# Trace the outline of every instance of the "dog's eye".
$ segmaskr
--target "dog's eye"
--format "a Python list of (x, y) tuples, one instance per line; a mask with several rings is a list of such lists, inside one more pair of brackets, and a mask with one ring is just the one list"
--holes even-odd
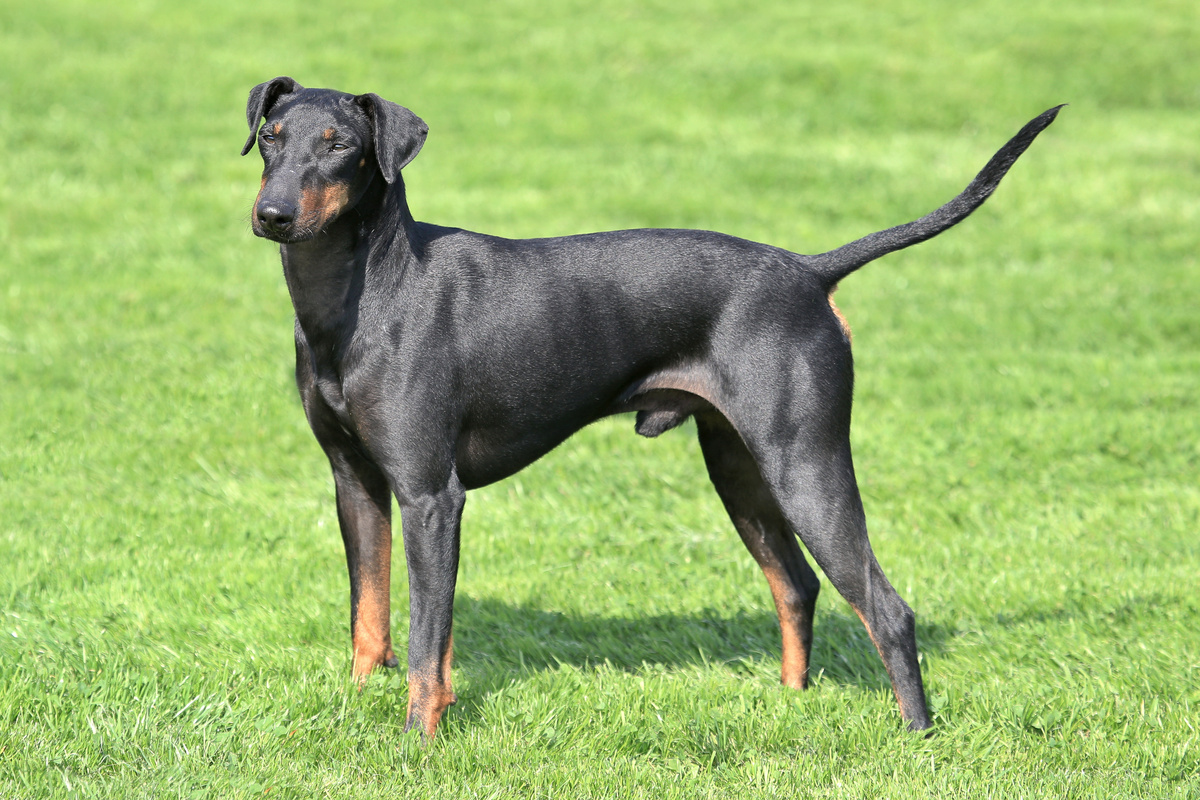
[(264, 142), (273, 143), (276, 139), (275, 134), (265, 132), (261, 135)]
[(337, 152), (345, 151), (349, 147), (345, 144), (341, 143), (335, 143), (331, 146), (331, 150)]

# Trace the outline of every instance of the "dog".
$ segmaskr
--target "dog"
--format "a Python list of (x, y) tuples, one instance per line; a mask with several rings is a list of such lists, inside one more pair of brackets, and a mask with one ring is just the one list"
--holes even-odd
[(421, 150), (429, 128), (414, 112), (375, 95), (306, 88), (282, 76), (256, 86), (248, 95), (246, 155), (257, 143), (265, 168), (250, 222), (256, 235), (279, 243), (284, 273), (295, 311), (296, 380), (308, 422), (330, 462), (350, 579), (353, 672), (361, 681), (377, 666), (398, 666), (390, 636), (391, 497), (399, 501), (410, 594), (407, 730), (417, 728), (430, 739), (451, 703), (452, 618), (465, 492), (513, 475), (589, 423), (609, 415), (636, 411), (636, 432), (652, 438), (694, 417), (708, 474), (738, 533), (767, 578), (782, 632), (782, 683), (798, 689), (807, 685), (818, 580), (797, 543), (797, 537), (862, 620), (886, 667), (903, 718), (913, 731), (931, 727), (917, 656), (914, 614), (889, 583), (871, 551), (849, 441), (853, 376), (849, 329), (830, 297), (840, 280), (874, 259), (933, 237), (964, 219), (986, 200), (1018, 157), (1055, 118), (1061, 105), (1036, 117), (1000, 150), (960, 195), (922, 219), (881, 231), (820, 255), (804, 255), (708, 231), (644, 229), (516, 241), (414, 221), (408, 208), (402, 171)]

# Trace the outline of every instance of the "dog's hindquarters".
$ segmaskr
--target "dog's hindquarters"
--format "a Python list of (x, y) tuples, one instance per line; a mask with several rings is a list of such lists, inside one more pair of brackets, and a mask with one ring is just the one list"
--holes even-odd
[[(812, 614), (819, 584), (796, 544), (797, 537), (864, 624), (883, 661), (904, 718), (913, 731), (931, 727), (919, 666), (913, 612), (891, 585), (872, 552), (852, 460), (849, 435), (852, 377), (848, 342), (827, 340), (826, 347), (807, 349), (782, 367), (786, 377), (755, 404), (732, 406), (728, 420), (715, 420), (697, 414), (700, 441), (712, 480), (742, 538), (766, 576), (779, 614), (783, 640), (783, 680), (786, 685), (802, 687), (808, 666), (812, 636)], [(831, 322), (822, 327), (830, 338), (839, 334)]]

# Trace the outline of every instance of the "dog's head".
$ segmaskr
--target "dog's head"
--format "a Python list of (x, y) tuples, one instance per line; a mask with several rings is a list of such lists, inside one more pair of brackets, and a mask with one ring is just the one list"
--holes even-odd
[(356, 205), (377, 175), (392, 184), (399, 179), (401, 170), (419, 153), (428, 132), (426, 124), (409, 110), (373, 94), (353, 95), (327, 89), (305, 89), (290, 78), (281, 77), (254, 87), (250, 93), (246, 110), (250, 134), (241, 152), (245, 156), (257, 141), (264, 164), (262, 183), (251, 219), (255, 234), (286, 244), (311, 239), (347, 209)]

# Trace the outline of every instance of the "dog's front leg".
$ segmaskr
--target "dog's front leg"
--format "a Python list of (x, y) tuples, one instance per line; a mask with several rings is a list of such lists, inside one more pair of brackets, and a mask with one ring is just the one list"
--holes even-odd
[(445, 709), (457, 700), (451, 686), (452, 637), (452, 617), (459, 553), (460, 525), (466, 492), (455, 476), (451, 475), (445, 486), (438, 490), (415, 495), (401, 494), (402, 527), (409, 578), (410, 604), (410, 627), (408, 651), (409, 677), (409, 699), (405, 731), (418, 727), (427, 738), (432, 738)]
[(390, 638), (390, 569), (392, 540), (391, 517), (391, 492), (383, 473), (357, 453), (329, 448), (328, 452), (335, 477), (338, 517), (346, 555), (351, 591), (351, 626), (354, 658), (353, 673), (361, 684), (376, 666), (398, 666)]
[(390, 565), (392, 540), (391, 517), (391, 487), (385, 474), (368, 456), (362, 444), (343, 426), (317, 389), (310, 352), (297, 326), (297, 386), (312, 430), (328, 459), (335, 479), (338, 519), (345, 550), (351, 590), (351, 628), (354, 654), (353, 673), (361, 683), (375, 666), (396, 667), (398, 663), (390, 640)]

